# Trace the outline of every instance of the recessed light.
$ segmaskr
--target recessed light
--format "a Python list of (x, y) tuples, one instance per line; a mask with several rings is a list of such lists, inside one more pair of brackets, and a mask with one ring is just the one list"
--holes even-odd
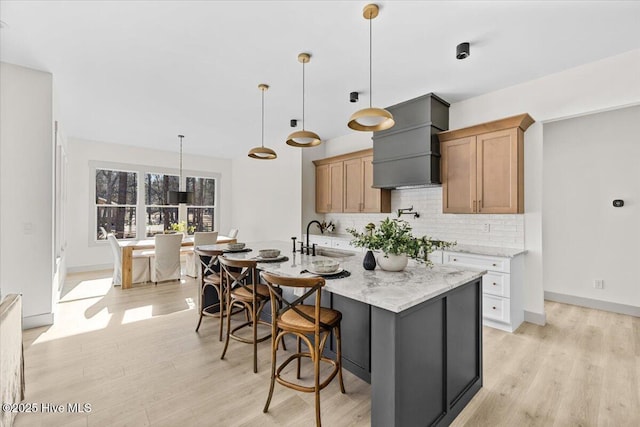
[(460, 60), (467, 58), (470, 54), (470, 45), (468, 42), (464, 42), (457, 45), (456, 50), (456, 58)]
[(4, 29), (9, 27), (7, 23), (1, 20), (0, 21), (0, 28)]

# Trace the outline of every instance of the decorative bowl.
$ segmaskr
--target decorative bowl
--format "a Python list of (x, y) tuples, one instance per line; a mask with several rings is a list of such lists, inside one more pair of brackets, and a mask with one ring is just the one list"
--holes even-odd
[(262, 249), (258, 251), (261, 258), (275, 258), (279, 256), (280, 254), (280, 250), (276, 249)]
[(312, 262), (312, 267), (314, 272), (321, 273), (331, 273), (337, 271), (339, 267), (339, 262), (335, 260), (317, 260)]
[(230, 250), (240, 250), (244, 249), (245, 245), (245, 243), (230, 243), (229, 242), (228, 247)]

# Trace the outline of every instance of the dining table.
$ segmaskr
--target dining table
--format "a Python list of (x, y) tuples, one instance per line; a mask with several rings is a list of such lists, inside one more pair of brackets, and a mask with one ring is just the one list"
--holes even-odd
[[(119, 240), (118, 243), (122, 252), (122, 289), (130, 289), (132, 286), (132, 274), (133, 254), (134, 250), (140, 250), (155, 249), (155, 239), (145, 239), (143, 240)], [(233, 243), (237, 242), (237, 238), (232, 238), (228, 236), (218, 235), (217, 244)], [(194, 240), (193, 236), (187, 236), (182, 240), (181, 247), (194, 247)]]

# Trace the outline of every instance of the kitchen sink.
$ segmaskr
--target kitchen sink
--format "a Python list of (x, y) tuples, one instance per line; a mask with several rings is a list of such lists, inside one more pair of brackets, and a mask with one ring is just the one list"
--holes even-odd
[(336, 249), (322, 248), (316, 248), (316, 254), (319, 255), (332, 258), (341, 258), (353, 256), (355, 255), (355, 252)]

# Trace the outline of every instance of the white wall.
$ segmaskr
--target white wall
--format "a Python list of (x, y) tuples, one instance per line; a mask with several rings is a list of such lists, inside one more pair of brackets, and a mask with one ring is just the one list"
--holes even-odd
[(232, 226), (239, 229), (238, 241), (248, 242), (260, 240), (288, 240), (293, 236), (300, 236), (302, 209), (301, 163), (302, 159), (301, 149), (288, 146), (283, 143), (271, 147), (277, 152), (278, 158), (274, 160), (257, 160), (245, 156), (233, 159), (232, 164), (232, 207), (233, 217), (231, 221)]
[[(536, 121), (525, 134), (525, 246), (528, 250), (525, 265), (525, 309), (530, 320), (544, 321), (542, 221), (543, 177), (543, 122), (640, 103), (640, 49), (585, 65), (457, 103), (452, 104), (450, 110), (450, 128), (455, 129), (526, 112), (530, 114)], [(603, 244), (596, 240), (593, 244)]]
[(52, 75), (48, 73), (4, 63), (0, 67), (0, 249), (0, 280), (1, 294), (23, 293), (23, 315), (25, 328), (53, 323), (52, 304), (53, 270), (53, 155), (54, 151), (53, 126)]
[[(640, 142), (638, 138), (640, 123), (640, 106), (617, 110), (549, 123), (544, 126), (543, 232), (544, 290), (552, 292), (640, 307), (640, 189)], [(593, 279), (604, 279), (604, 289), (594, 289)], [(617, 208), (612, 206), (613, 199), (624, 199), (625, 207)]]
[[(67, 266), (69, 270), (74, 271), (110, 266), (113, 261), (111, 250), (106, 241), (95, 243), (89, 232), (94, 220), (93, 197), (93, 180), (90, 174), (90, 162), (97, 161), (150, 166), (157, 168), (165, 168), (168, 172), (179, 173), (178, 164), (179, 153), (85, 140), (68, 138), (68, 161), (69, 191), (67, 207)], [(231, 160), (183, 154), (183, 175), (196, 171), (215, 172), (221, 175), (218, 185), (218, 203), (216, 215), (219, 219), (218, 227), (222, 234), (227, 233), (232, 224), (231, 213)]]

